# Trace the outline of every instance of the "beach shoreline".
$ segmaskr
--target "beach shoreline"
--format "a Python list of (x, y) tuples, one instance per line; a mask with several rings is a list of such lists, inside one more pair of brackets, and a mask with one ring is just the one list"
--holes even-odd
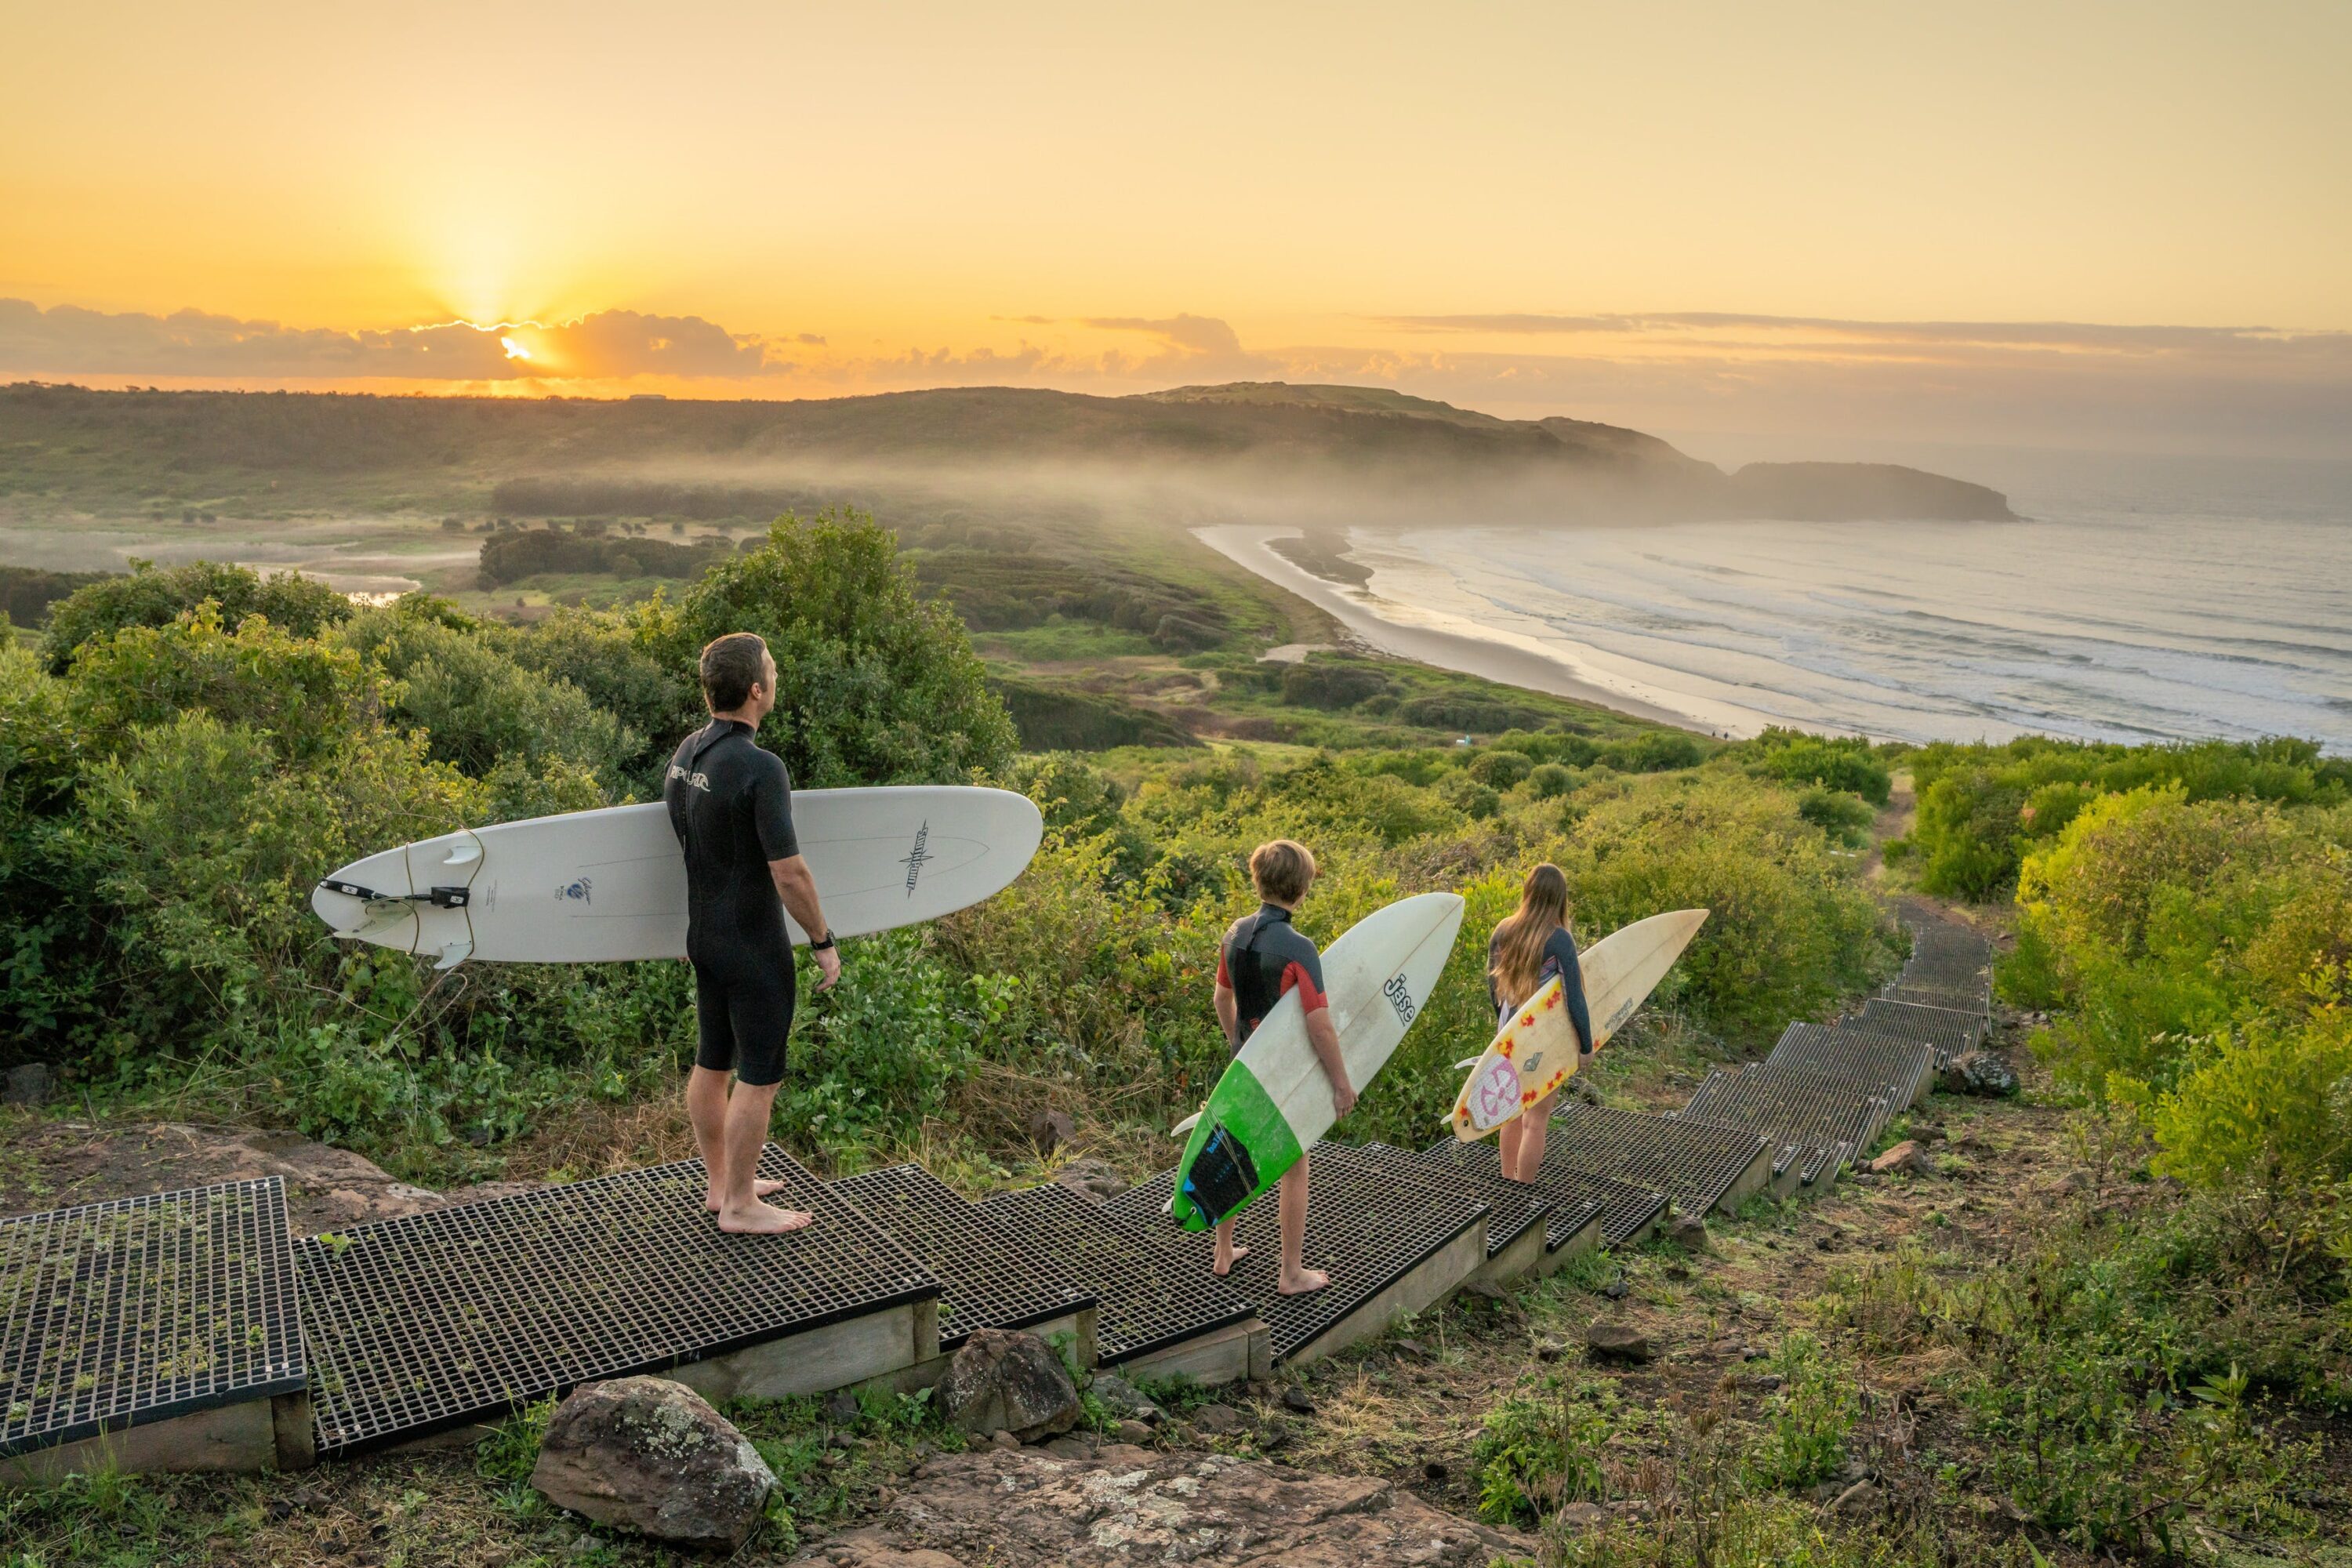
[(1706, 721), (1578, 675), (1559, 658), (1509, 634), (1482, 635), (1405, 620), (1407, 614), (1424, 614), (1391, 605), (1369, 590), (1317, 576), (1270, 548), (1272, 540), (1302, 536), (1307, 531), (1297, 524), (1218, 524), (1191, 531), (1202, 542), (1237, 564), (1321, 609), (1368, 648), (1523, 689), (1539, 691), (1643, 720), (1706, 734), (1736, 735), (1738, 729)]

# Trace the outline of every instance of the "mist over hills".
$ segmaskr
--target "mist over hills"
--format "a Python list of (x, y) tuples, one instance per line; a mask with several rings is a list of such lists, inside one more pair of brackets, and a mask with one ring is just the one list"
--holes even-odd
[[(12, 491), (88, 506), (268, 488), (290, 501), (318, 480), (404, 478), (422, 483), (421, 504), (450, 504), (461, 489), (536, 480), (740, 490), (754, 500), (765, 485), (1013, 482), (1025, 489), (1134, 487), (1211, 508), (1284, 510), (1311, 518), (1476, 515), (1483, 521), (1882, 520), (2006, 520), (2013, 516), (2000, 492), (1958, 479), (1887, 465), (1753, 463), (1729, 474), (1639, 431), (1562, 417), (1512, 421), (1377, 388), (1243, 383), (1117, 397), (1005, 387), (956, 388), (809, 401), (600, 401), (202, 392), (106, 392), (26, 384), (0, 389), (0, 482)], [(621, 496), (593, 510), (653, 511)]]

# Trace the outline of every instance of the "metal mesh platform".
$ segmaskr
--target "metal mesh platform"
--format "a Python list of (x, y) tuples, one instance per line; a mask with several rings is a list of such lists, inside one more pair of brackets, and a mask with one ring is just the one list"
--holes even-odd
[(1587, 1105), (1568, 1100), (1554, 1111), (1546, 1153), (1547, 1165), (1556, 1158), (1574, 1170), (1667, 1193), (1680, 1209), (1700, 1215), (1722, 1202), (1768, 1151), (1762, 1135), (1733, 1129), (1698, 1126), (1649, 1114)]
[(1976, 1047), (1983, 1038), (1987, 1021), (1976, 1014), (1879, 997), (1867, 1000), (1857, 1021), (1865, 1029), (1925, 1042), (1934, 1047), (1937, 1070), (1948, 1066), (1953, 1058)]
[(1873, 1094), (1854, 1089), (1849, 1081), (1806, 1067), (1752, 1065), (1740, 1069), (1717, 1068), (1694, 1095), (1680, 1118), (1754, 1131), (1776, 1142), (1775, 1174), (1793, 1164), (1801, 1182), (1809, 1185), (1842, 1171), (1870, 1141), (1890, 1112), (1885, 1093)]
[[(1595, 1176), (1570, 1168), (1553, 1143), (1548, 1141), (1545, 1159), (1531, 1189), (1551, 1205), (1548, 1218), (1547, 1248), (1553, 1251), (1573, 1240), (1598, 1213), (1604, 1244), (1617, 1247), (1645, 1231), (1664, 1216), (1671, 1203), (1665, 1192)], [(1493, 1182), (1513, 1189), (1519, 1185), (1501, 1176), (1498, 1148), (1491, 1138), (1466, 1143), (1448, 1135), (1416, 1156), (1425, 1162), (1452, 1167), (1476, 1183)]]
[(1990, 985), (1970, 989), (1948, 988), (1939, 985), (1923, 984), (1899, 979), (1885, 988), (1881, 994), (1885, 999), (1948, 1009), (1989, 1021), (1990, 1009)]
[[(1486, 1206), (1467, 1192), (1430, 1182), (1403, 1167), (1399, 1151), (1377, 1154), (1342, 1145), (1318, 1142), (1311, 1151), (1310, 1198), (1302, 1262), (1329, 1274), (1330, 1285), (1307, 1295), (1282, 1296), (1277, 1288), (1280, 1249), (1278, 1207), (1274, 1193), (1265, 1194), (1242, 1211), (1235, 1223), (1235, 1237), (1251, 1251), (1233, 1268), (1229, 1280), (1255, 1301), (1258, 1314), (1268, 1324), (1273, 1356), (1279, 1363), (1339, 1323), (1480, 1220)], [(1164, 1211), (1172, 1185), (1172, 1171), (1118, 1196), (1108, 1206), (1123, 1222), (1150, 1226), (1168, 1255), (1209, 1276), (1213, 1245), (1209, 1231), (1184, 1231)]]
[(902, 1164), (835, 1181), (830, 1186), (925, 1266), (940, 1282), (939, 1332), (941, 1351), (954, 1350), (977, 1329), (1018, 1330), (1050, 1321), (1096, 1303), (1059, 1256), (962, 1197), (919, 1164)]
[(1098, 1359), (1104, 1366), (1141, 1356), (1257, 1315), (1249, 1298), (1169, 1245), (1150, 1227), (1116, 1219), (1104, 1206), (1055, 1184), (992, 1195), (979, 1205), (982, 1212), (1008, 1226), (1034, 1249), (1060, 1258), (1097, 1300)]
[(814, 1213), (814, 1225), (786, 1236), (723, 1235), (702, 1208), (706, 1182), (700, 1161), (685, 1162), (376, 1223), (306, 1239), (298, 1249), (319, 1452), (339, 1453), (487, 1417), (597, 1379), (646, 1373), (938, 1295), (939, 1282), (899, 1246), (773, 1144), (761, 1156), (760, 1174), (786, 1183), (779, 1201)]
[[(1540, 1225), (1546, 1226), (1546, 1244), (1549, 1250), (1555, 1202), (1536, 1187), (1505, 1179), (1495, 1165), (1484, 1168), (1441, 1159), (1430, 1151), (1403, 1151), (1383, 1143), (1364, 1144), (1358, 1152), (1395, 1172), (1397, 1180), (1466, 1194), (1486, 1206), (1486, 1256), (1497, 1257), (1529, 1230)], [(1563, 1221), (1574, 1221), (1563, 1234), (1563, 1240), (1585, 1225), (1600, 1211), (1598, 1204), (1571, 1202)]]
[(1884, 1094), (1895, 1113), (1911, 1105), (1925, 1092), (1936, 1068), (1936, 1047), (1914, 1038), (1852, 1024), (1831, 1026), (1791, 1024), (1767, 1058), (1767, 1066), (1805, 1066), (1839, 1079), (1861, 1093)]
[(306, 1375), (283, 1181), (271, 1177), (77, 1206), (0, 1221), (0, 1458), (122, 1428), (302, 1389)]

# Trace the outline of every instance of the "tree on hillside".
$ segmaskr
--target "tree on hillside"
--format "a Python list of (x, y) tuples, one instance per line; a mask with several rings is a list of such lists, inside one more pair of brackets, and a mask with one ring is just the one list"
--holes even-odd
[(789, 514), (776, 522), (763, 543), (714, 567), (684, 595), (673, 612), (656, 612), (646, 628), (685, 668), (706, 642), (727, 632), (751, 631), (766, 638), (779, 668), (779, 700), (762, 738), (786, 758), (797, 783), (812, 787), (870, 784), (962, 781), (974, 770), (998, 771), (1008, 763), (1018, 742), (1004, 706), (989, 692), (965, 628), (944, 602), (919, 597), (912, 574), (898, 559), (895, 537), (865, 514), (844, 509), (805, 521)]
[(288, 572), (266, 578), (244, 566), (197, 561), (164, 570), (143, 564), (128, 576), (110, 577), (79, 589), (53, 605), (42, 648), (52, 673), (64, 674), (76, 649), (105, 635), (133, 626), (163, 628), (207, 600), (216, 605), (221, 625), (232, 629), (247, 617), (257, 614), (291, 637), (308, 639), (327, 626), (341, 623), (354, 612), (350, 601), (332, 588)]

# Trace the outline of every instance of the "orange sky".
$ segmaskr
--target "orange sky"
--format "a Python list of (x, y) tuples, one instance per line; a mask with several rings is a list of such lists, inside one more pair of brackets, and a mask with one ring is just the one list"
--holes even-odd
[[(802, 396), (964, 380), (1108, 390), (1234, 377), (1374, 381), (1508, 414), (1564, 412), (1655, 426), (2328, 450), (2352, 424), (2351, 7), (2341, 4), (1832, 5), (1716, 4), (1271, 7), (630, 5), (46, 5), (10, 1), (0, 66), (0, 373), (93, 382)], [(518, 332), (409, 330), (457, 321), (545, 323)]]

